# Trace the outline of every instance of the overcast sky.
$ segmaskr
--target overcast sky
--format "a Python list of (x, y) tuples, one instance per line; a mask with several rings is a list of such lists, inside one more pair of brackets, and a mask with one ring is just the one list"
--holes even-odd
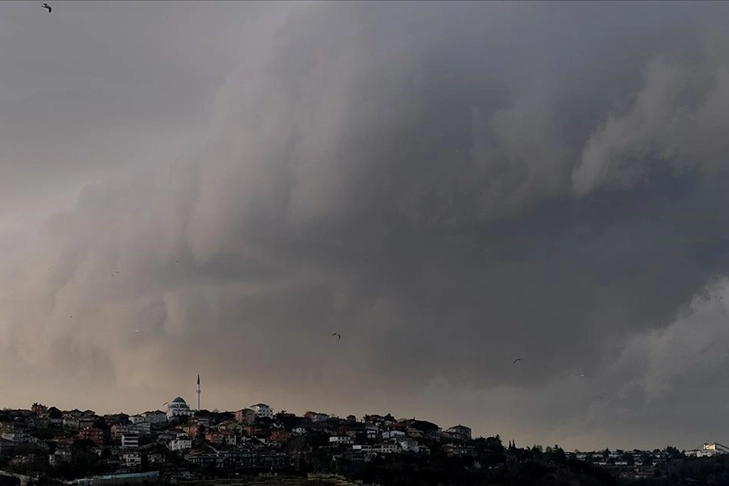
[(194, 404), (195, 377), (201, 373), (203, 407), (234, 410), (260, 401), (294, 412), (379, 413), (471, 426), (477, 435), (499, 434), (522, 445), (557, 443), (566, 448), (697, 446), (707, 441), (727, 441), (729, 394), (729, 49), (729, 3), (713, 3), (359, 2), (57, 2), (50, 16), (37, 2), (0, 2), (0, 370), (0, 406), (27, 407), (32, 403), (134, 413), (158, 407), (178, 394)]

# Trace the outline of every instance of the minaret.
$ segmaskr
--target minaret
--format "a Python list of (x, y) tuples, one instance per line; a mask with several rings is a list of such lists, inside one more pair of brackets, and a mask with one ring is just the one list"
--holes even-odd
[(200, 381), (200, 377), (198, 373), (197, 380), (197, 391), (196, 389), (197, 397), (197, 410), (199, 411), (201, 410), (200, 405), (200, 396), (201, 392)]

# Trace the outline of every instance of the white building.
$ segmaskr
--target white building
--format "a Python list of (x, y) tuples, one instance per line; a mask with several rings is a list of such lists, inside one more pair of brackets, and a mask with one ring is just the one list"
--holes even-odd
[(135, 433), (129, 434), (122, 434), (121, 447), (124, 449), (131, 449), (139, 447), (139, 434)]
[(398, 443), (403, 452), (411, 452), (417, 454), (421, 452), (419, 444), (417, 441), (408, 439), (403, 439), (398, 441)]
[(273, 418), (273, 408), (268, 405), (261, 403), (248, 407), (255, 412), (256, 417), (267, 418)]
[(14, 444), (22, 444), (26, 443), (31, 442), (31, 436), (24, 430), (17, 428), (10, 428), (5, 430), (0, 433), (0, 438), (11, 442)]
[(145, 417), (141, 415), (132, 415), (134, 416), (130, 416), (129, 419), (131, 423), (136, 425), (137, 424), (144, 423), (145, 421)]
[(68, 449), (62, 448), (58, 448), (54, 454), (49, 454), (49, 465), (53, 467), (57, 466), (63, 463), (71, 462), (72, 458), (72, 452)]
[(168, 407), (166, 415), (168, 420), (178, 417), (189, 417), (194, 416), (195, 413), (181, 397), (177, 397), (168, 403)]
[(167, 417), (165, 412), (160, 411), (149, 411), (151, 412), (146, 412), (141, 415), (145, 418), (145, 421), (151, 424), (158, 424), (163, 423), (167, 421)]
[(354, 442), (352, 437), (348, 436), (333, 436), (329, 437), (329, 442), (333, 444), (351, 444)]
[(192, 439), (188, 435), (184, 434), (178, 434), (176, 438), (168, 443), (168, 449), (175, 451), (187, 450), (192, 448)]
[(151, 424), (148, 422), (143, 422), (130, 426), (128, 430), (130, 433), (137, 433), (141, 436), (149, 436), (151, 433)]
[(130, 452), (122, 454), (122, 458), (125, 464), (129, 467), (137, 467), (141, 466), (142, 462), (142, 455), (138, 452)]
[(455, 438), (463, 440), (471, 440), (472, 436), (471, 429), (468, 427), (461, 425), (457, 425), (446, 429), (442, 434), (451, 438)]
[(383, 454), (389, 454), (402, 452), (399, 444), (383, 443), (385, 444), (379, 444), (373, 447), (372, 451), (376, 453)]
[(729, 453), (729, 448), (721, 444), (715, 443), (705, 443), (701, 449), (697, 451), (696, 456), (699, 457), (709, 457), (717, 455)]
[(404, 431), (398, 430), (387, 430), (382, 432), (381, 436), (384, 440), (385, 439), (404, 438), (406, 435)]

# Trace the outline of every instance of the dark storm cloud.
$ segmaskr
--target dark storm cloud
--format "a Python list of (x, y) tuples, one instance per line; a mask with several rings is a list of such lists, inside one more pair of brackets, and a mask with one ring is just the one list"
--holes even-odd
[[(716, 20), (727, 8), (721, 4), (593, 4), (404, 3), (381, 5), (332, 2), (293, 7), (281, 26), (258, 47), (244, 46), (241, 64), (216, 93), (209, 137), (174, 163), (160, 162), (118, 179), (85, 187), (72, 210), (51, 217), (37, 237), (19, 252), (3, 302), (0, 343), (25, 363), (72, 377), (81, 372), (110, 387), (152, 387), (164, 381), (183, 387), (189, 374), (203, 372), (222, 401), (241, 407), (240, 400), (290, 399), (288, 408), (325, 406), (343, 411), (416, 411), (440, 421), (469, 422), (481, 433), (513, 431), (527, 440), (555, 439), (589, 444), (638, 440), (635, 430), (646, 417), (671, 419), (680, 435), (705, 433), (692, 422), (690, 397), (670, 406), (666, 398), (691, 387), (693, 397), (716, 384), (692, 378), (719, 367), (727, 358), (718, 352), (707, 359), (703, 348), (721, 336), (727, 257), (725, 145), (728, 61), (720, 48), (727, 40)], [(684, 356), (673, 352), (672, 340), (690, 341)], [(631, 425), (606, 431), (616, 417)], [(660, 441), (681, 438), (653, 430)], [(695, 300), (714, 281), (709, 298)]]

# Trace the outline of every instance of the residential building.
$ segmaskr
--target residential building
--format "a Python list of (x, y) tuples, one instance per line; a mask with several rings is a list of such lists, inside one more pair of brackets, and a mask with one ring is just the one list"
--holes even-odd
[(135, 434), (144, 437), (149, 436), (151, 432), (150, 423), (141, 423), (134, 425), (115, 425), (111, 427), (111, 433), (112, 439), (116, 441), (120, 440), (121, 436), (125, 434)]
[(256, 418), (273, 418), (273, 408), (268, 405), (261, 403), (248, 407), (254, 411)]
[(446, 429), (443, 433), (443, 435), (449, 438), (461, 440), (471, 440), (471, 428), (461, 425), (457, 425)]
[(228, 431), (236, 433), (241, 433), (244, 427), (240, 424), (234, 421), (229, 421), (218, 424), (217, 428), (221, 431)]
[(332, 417), (328, 414), (309, 411), (304, 415), (304, 419), (305, 418), (312, 421), (313, 422), (321, 422), (327, 420)]
[(122, 435), (121, 446), (124, 449), (133, 449), (139, 447), (139, 433), (128, 433)]
[(389, 454), (402, 452), (400, 447), (399, 444), (391, 443), (383, 443), (377, 445), (373, 447), (372, 451), (379, 454)]
[(151, 435), (151, 424), (148, 422), (142, 422), (134, 425), (129, 426), (129, 431), (138, 433), (141, 436), (145, 437)]
[(99, 417), (93, 416), (88, 416), (84, 415), (78, 419), (77, 426), (75, 430), (82, 430), (87, 427), (89, 428), (93, 427)]
[(64, 415), (62, 424), (65, 429), (74, 430), (79, 430), (79, 428), (78, 417), (71, 415)]
[(88, 427), (93, 427), (94, 423), (96, 422), (97, 418), (93, 416), (86, 416), (74, 414), (68, 414), (63, 417), (62, 426), (67, 429), (70, 430), (78, 431)]
[(29, 427), (39, 429), (47, 429), (50, 425), (50, 421), (48, 417), (34, 417), (30, 419), (29, 418), (28, 423)]
[(142, 415), (145, 419), (145, 421), (153, 425), (165, 423), (167, 420), (167, 416), (164, 412), (156, 410), (157, 411), (151, 411), (143, 413)]
[(199, 466), (217, 466), (221, 459), (217, 453), (207, 453), (195, 451), (185, 456), (185, 460)]
[(10, 426), (3, 428), (0, 432), (0, 438), (4, 439), (11, 442), (15, 445), (20, 444), (31, 442), (31, 437), (26, 430), (19, 427)]
[(705, 443), (700, 450), (696, 452), (696, 457), (708, 457), (725, 454), (729, 453), (729, 448), (721, 444), (715, 443)]
[(277, 430), (272, 432), (270, 436), (271, 441), (279, 443), (284, 443), (291, 439), (295, 434), (288, 432), (284, 430)]
[(148, 455), (149, 464), (161, 464), (165, 462), (165, 455), (161, 453), (153, 453)]
[(475, 448), (471, 446), (464, 446), (449, 444), (444, 446), (443, 447), (443, 451), (449, 456), (460, 456), (458, 457), (467, 456), (473, 456), (475, 453)]
[(54, 467), (58, 466), (63, 463), (71, 462), (72, 458), (72, 453), (70, 449), (66, 448), (58, 448), (54, 453), (49, 455), (49, 462), (50, 466)]
[(333, 437), (329, 437), (329, 440), (330, 444), (346, 444), (348, 445), (353, 443), (354, 442), (352, 437), (348, 436), (331, 436)]
[(206, 440), (211, 443), (217, 444), (237, 445), (236, 437), (235, 433), (226, 431), (210, 431), (205, 434)]
[(256, 413), (253, 409), (249, 408), (245, 408), (235, 412), (235, 420), (240, 423), (251, 425), (255, 422)]
[(382, 432), (381, 436), (384, 440), (385, 439), (404, 438), (406, 436), (405, 432), (404, 432), (400, 430), (386, 430)]
[(128, 452), (123, 454), (122, 455), (122, 459), (125, 464), (129, 467), (140, 467), (142, 464), (142, 454), (138, 452)]
[(421, 452), (419, 444), (417, 441), (409, 439), (402, 439), (397, 441), (398, 444), (403, 452), (409, 452), (417, 454)]
[(192, 438), (185, 434), (178, 434), (176, 438), (168, 443), (168, 449), (175, 451), (187, 450), (192, 448)]
[(93, 441), (95, 445), (100, 446), (104, 444), (104, 431), (100, 429), (96, 428), (91, 428), (87, 427), (80, 431), (78, 435), (79, 439), (84, 439)]

